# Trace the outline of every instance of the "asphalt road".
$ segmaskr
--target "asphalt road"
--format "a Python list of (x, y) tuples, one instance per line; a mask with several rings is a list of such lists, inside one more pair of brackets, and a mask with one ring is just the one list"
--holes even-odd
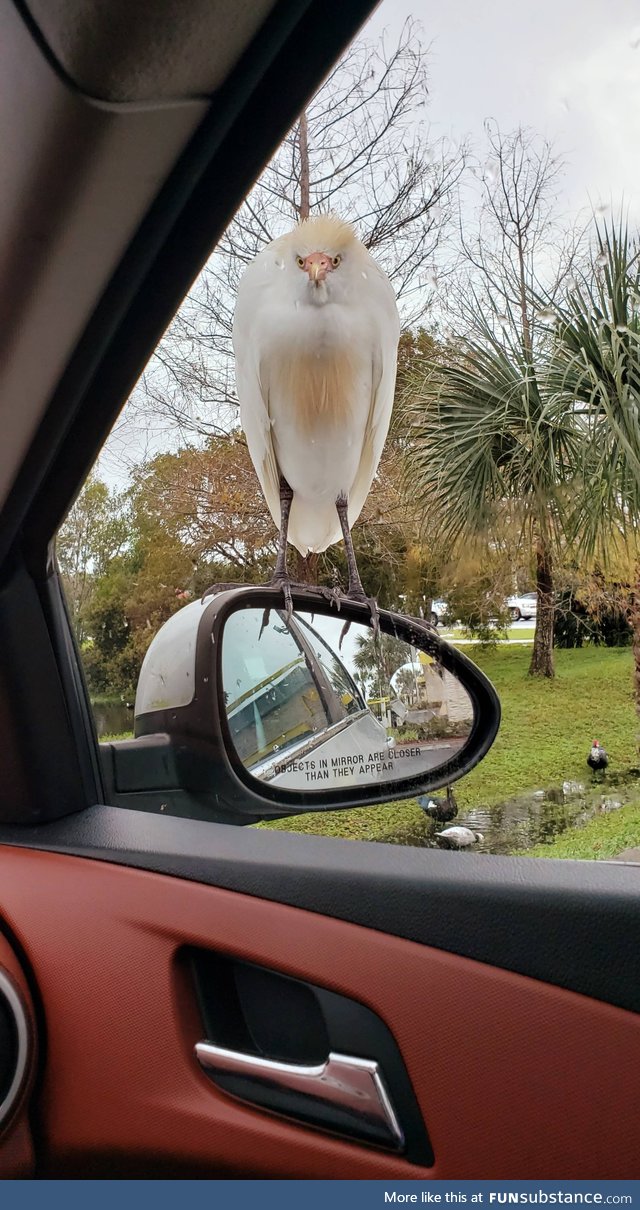
[(423, 774), (427, 770), (433, 769), (448, 761), (453, 755), (465, 742), (465, 738), (452, 738), (437, 740), (417, 741), (406, 744), (396, 744), (395, 748), (391, 750), (392, 757), (391, 761), (392, 771), (379, 775), (379, 780), (395, 779)]

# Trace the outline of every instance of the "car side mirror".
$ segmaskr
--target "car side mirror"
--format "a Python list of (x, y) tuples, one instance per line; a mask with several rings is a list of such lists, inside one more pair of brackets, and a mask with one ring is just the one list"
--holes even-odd
[(230, 822), (381, 803), (434, 790), (463, 776), (486, 755), (498, 731), (501, 710), (494, 688), (481, 671), (463, 654), (440, 638), (425, 622), (380, 609), (376, 629), (367, 605), (341, 600), (338, 608), (321, 589), (293, 590), (291, 613), (287, 612), (280, 589), (244, 587), (186, 607), (167, 622), (151, 644), (141, 672), (135, 708), (136, 739), (123, 746), (111, 745), (115, 767), (136, 769), (135, 784), (143, 792), (142, 751), (164, 761), (178, 794), (185, 791), (204, 808), (196, 813)]

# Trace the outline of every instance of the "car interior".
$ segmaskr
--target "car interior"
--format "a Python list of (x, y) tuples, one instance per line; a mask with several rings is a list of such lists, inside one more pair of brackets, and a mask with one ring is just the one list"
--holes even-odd
[[(371, 0), (194, 0), (135, 5), (115, 0), (0, 0), (0, 145), (4, 162), (0, 206), (0, 708), (3, 762), (0, 825), (0, 1173), (4, 1179), (116, 1178), (387, 1179), (629, 1178), (640, 1175), (640, 876), (634, 864), (491, 857), (281, 832), (133, 807), (117, 800), (98, 744), (86, 684), (56, 565), (53, 540), (129, 393), (196, 275), (277, 144), (374, 7)], [(208, 776), (233, 782), (243, 824), (259, 818), (269, 793), (273, 815), (288, 792), (268, 783), (260, 795), (223, 759)], [(494, 722), (487, 696), (480, 706), (487, 744)], [(252, 733), (250, 755), (264, 752)]]

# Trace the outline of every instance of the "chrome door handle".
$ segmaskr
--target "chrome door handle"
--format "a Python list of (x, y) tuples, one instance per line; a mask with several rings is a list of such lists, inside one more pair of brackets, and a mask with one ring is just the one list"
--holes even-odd
[(397, 1151), (404, 1147), (404, 1138), (377, 1061), (333, 1053), (322, 1063), (307, 1066), (285, 1063), (223, 1048), (206, 1041), (196, 1043), (195, 1054), (200, 1064), (214, 1082), (230, 1094), (286, 1117), (301, 1120), (311, 1125)]

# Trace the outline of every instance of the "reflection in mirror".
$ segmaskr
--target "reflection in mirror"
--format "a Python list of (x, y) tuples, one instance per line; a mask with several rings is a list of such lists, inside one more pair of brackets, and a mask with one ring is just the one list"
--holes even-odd
[(445, 765), (465, 744), (475, 720), (470, 696), (455, 677), (430, 656), (394, 636), (373, 633), (368, 626), (352, 623), (343, 637), (344, 619), (296, 611), (288, 620), (284, 610), (249, 608), (232, 613), (226, 621), (222, 638), (223, 695), (231, 738), (238, 756), (253, 777), (295, 790), (326, 790), (334, 786), (363, 786), (421, 775)]

